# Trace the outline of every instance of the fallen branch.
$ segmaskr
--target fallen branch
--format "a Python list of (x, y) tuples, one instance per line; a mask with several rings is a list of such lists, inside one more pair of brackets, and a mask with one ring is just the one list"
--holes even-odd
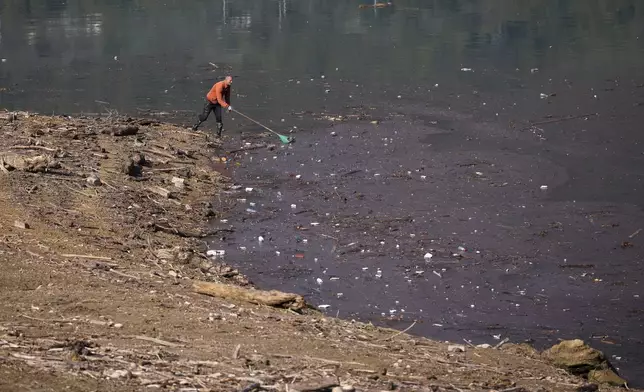
[(41, 150), (51, 152), (56, 152), (57, 150), (55, 149), (42, 146), (38, 146), (18, 145), (14, 145), (16, 146), (12, 146), (8, 147), (11, 149), (28, 150), (32, 149), (35, 150)]
[(8, 174), (9, 174), (9, 172), (7, 168), (5, 166), (4, 158), (2, 157), (0, 157), (0, 171), (1, 169), (3, 173)]
[(152, 154), (155, 154), (161, 156), (171, 159), (175, 159), (178, 157), (175, 155), (170, 154), (154, 149), (146, 149), (142, 151)]
[(189, 166), (185, 166), (183, 167), (178, 167), (162, 168), (158, 168), (150, 169), (150, 171), (155, 172), (168, 172), (180, 170), (184, 169), (188, 169), (191, 167)]
[(61, 257), (74, 258), (94, 259), (97, 260), (104, 260), (111, 261), (112, 259), (111, 257), (95, 256), (91, 255), (71, 254), (60, 254)]
[(163, 346), (172, 347), (182, 347), (182, 345), (163, 340), (142, 335), (136, 335), (131, 337), (141, 340), (147, 341), (158, 344)]
[(22, 314), (20, 316), (27, 319), (36, 321), (54, 323), (68, 323), (70, 322), (74, 320), (56, 319), (46, 319), (38, 318)]
[(409, 327), (402, 331), (400, 331), (393, 335), (388, 338), (382, 339), (385, 341), (390, 340), (398, 336), (407, 332), (416, 325), (417, 321), (414, 321)]
[(577, 119), (587, 117), (596, 116), (599, 114), (597, 113), (589, 113), (591, 114), (587, 114), (572, 116), (565, 117), (563, 118), (553, 119), (531, 123), (530, 126), (520, 129), (522, 130), (526, 130), (531, 128), (532, 127), (540, 125), (550, 124), (562, 122)]
[(173, 234), (183, 238), (203, 238), (213, 236), (218, 234), (221, 232), (227, 232), (231, 233), (235, 230), (227, 229), (219, 229), (203, 233), (200, 233), (185, 231), (171, 227), (166, 227), (155, 223), (153, 226), (154, 231), (159, 231), (170, 234)]
[(504, 339), (495, 346), (494, 345), (494, 349), (498, 349), (502, 346), (508, 342), (509, 342), (510, 339), (508, 338), (506, 338)]
[(263, 148), (267, 147), (267, 144), (259, 144), (261, 145), (257, 145), (248, 147), (244, 147), (234, 150), (229, 151), (228, 154), (233, 154), (238, 152), (249, 151)]
[(250, 289), (229, 285), (207, 282), (195, 282), (193, 285), (193, 290), (198, 293), (215, 297), (231, 300), (236, 300), (261, 305), (284, 308), (294, 310), (301, 310), (307, 307), (303, 297), (299, 295), (272, 290), (273, 291), (266, 291)]
[(634, 233), (629, 236), (629, 239), (631, 239), (637, 236), (642, 230), (641, 228), (637, 230)]
[(348, 362), (332, 360), (327, 359), (323, 358), (306, 356), (297, 356), (282, 354), (275, 354), (269, 354), (275, 358), (296, 359), (307, 360), (315, 362), (320, 362), (328, 364), (339, 365), (347, 365), (366, 366), (370, 366), (364, 363), (356, 362)]
[(109, 269), (108, 271), (120, 276), (133, 279), (139, 281), (140, 279), (140, 278), (130, 275), (127, 274), (113, 269)]

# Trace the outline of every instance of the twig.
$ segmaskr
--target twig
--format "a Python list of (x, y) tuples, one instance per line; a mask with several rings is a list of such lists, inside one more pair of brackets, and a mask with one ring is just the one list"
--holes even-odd
[(261, 144), (259, 145), (247, 147), (243, 147), (235, 150), (228, 151), (228, 154), (233, 154), (238, 152), (249, 151), (263, 148), (267, 147), (267, 144)]
[(449, 385), (454, 389), (459, 392), (466, 392), (462, 389), (458, 388), (452, 384)]
[(107, 260), (109, 261), (113, 259), (111, 257), (95, 256), (91, 255), (71, 254), (60, 254), (61, 257), (76, 258), (92, 259), (99, 260)]
[(64, 185), (64, 186), (72, 191), (87, 197), (94, 197), (93, 195), (89, 194), (86, 193), (75, 189), (66, 185)]
[(235, 348), (232, 357), (233, 359), (237, 359), (239, 358), (239, 354), (241, 347), (241, 346), (239, 343)]
[(156, 223), (152, 226), (155, 231), (159, 231), (170, 234), (173, 234), (183, 238), (203, 238), (213, 236), (221, 232), (226, 232), (231, 233), (235, 230), (227, 229), (218, 229), (213, 231), (202, 233), (197, 233), (180, 230), (175, 228), (162, 226)]
[(0, 157), (0, 171), (1, 169), (3, 173), (8, 174), (9, 174), (9, 172), (5, 166), (4, 158), (2, 157)]
[(27, 150), (29, 149), (42, 150), (50, 152), (55, 152), (58, 150), (42, 146), (34, 146), (18, 145), (14, 145), (16, 146), (11, 146), (8, 148), (13, 149), (22, 149)]
[(495, 346), (494, 345), (494, 349), (499, 349), (499, 348), (510, 340), (509, 338), (506, 338), (504, 339)]
[(142, 335), (136, 335), (131, 337), (133, 337), (133, 338), (146, 341), (152, 342), (163, 346), (172, 347), (182, 347), (182, 345), (163, 340), (146, 336)]
[(306, 356), (297, 356), (281, 354), (270, 354), (274, 357), (278, 358), (295, 359), (299, 359), (320, 362), (330, 364), (342, 365), (343, 364), (348, 365), (365, 366), (369, 366), (363, 363), (357, 362), (347, 362), (331, 360), (326, 359), (322, 358)]
[(175, 171), (183, 169), (190, 168), (189, 166), (184, 166), (186, 167), (176, 167), (164, 168), (160, 168), (150, 169), (150, 171), (162, 172), (166, 172)]
[(109, 269), (108, 271), (120, 276), (130, 278), (138, 281), (140, 278), (130, 275), (124, 273), (113, 269)]
[(402, 331), (400, 331), (393, 335), (388, 338), (384, 339), (384, 341), (390, 340), (398, 336), (407, 332), (416, 325), (417, 321), (414, 321), (409, 327)]
[(574, 116), (570, 116), (562, 118), (554, 119), (531, 123), (530, 126), (524, 128), (521, 130), (525, 130), (529, 129), (534, 126), (540, 125), (551, 124), (576, 119), (587, 117), (596, 116), (599, 114), (597, 113), (589, 113), (591, 114), (578, 115)]
[(638, 235), (642, 230), (641, 228), (637, 230), (634, 233), (629, 236), (629, 239), (631, 239)]
[(174, 155), (169, 154), (155, 149), (144, 149), (146, 150), (142, 150), (145, 152), (158, 155), (169, 158), (170, 159), (174, 159), (178, 158)]
[(466, 339), (464, 337), (463, 340), (465, 343), (471, 347), (476, 348), (476, 346), (475, 345), (471, 343), (472, 342)]
[(57, 319), (45, 319), (33, 317), (27, 315), (21, 314), (20, 316), (27, 319), (44, 322), (57, 323), (63, 322), (65, 323), (70, 322), (73, 320)]

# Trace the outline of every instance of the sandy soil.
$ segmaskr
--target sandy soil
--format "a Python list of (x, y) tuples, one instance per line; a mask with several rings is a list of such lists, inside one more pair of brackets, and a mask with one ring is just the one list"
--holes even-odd
[[(0, 269), (0, 391), (34, 391), (132, 391), (136, 390), (223, 391), (270, 390), (322, 390), (325, 385), (339, 384), (364, 390), (483, 391), (575, 391), (585, 382), (550, 366), (531, 347), (506, 344), (497, 349), (466, 346), (464, 352), (449, 352), (447, 343), (436, 342), (361, 323), (330, 318), (310, 309), (301, 315), (292, 311), (209, 297), (195, 293), (191, 287), (196, 280), (251, 286), (242, 274), (206, 255), (205, 240), (224, 241), (227, 231), (206, 232), (207, 221), (220, 215), (226, 207), (227, 180), (213, 170), (212, 149), (218, 145), (204, 134), (149, 120), (113, 118), (94, 119), (46, 117), (23, 113), (2, 115), (0, 191)], [(212, 200), (222, 200), (213, 208)]]

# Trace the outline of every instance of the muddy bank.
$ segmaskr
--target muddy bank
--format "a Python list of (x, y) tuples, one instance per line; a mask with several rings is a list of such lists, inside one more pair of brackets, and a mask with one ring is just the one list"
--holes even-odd
[[(569, 129), (596, 128), (608, 120), (588, 115), (564, 122), (573, 126), (564, 128), (556, 116), (540, 127), (510, 128), (446, 108), (412, 104), (398, 107), (378, 107), (366, 112), (320, 117), (304, 131), (296, 132), (296, 144), (227, 155), (235, 182), (239, 184), (238, 203), (226, 224), (213, 227), (235, 227), (225, 246), (232, 263), (262, 285), (300, 292), (330, 315), (356, 318), (398, 328), (419, 321), (411, 333), (436, 338), (494, 344), (505, 337), (514, 342), (529, 342), (543, 348), (561, 338), (583, 338), (602, 348), (625, 375), (637, 384), (643, 382), (644, 359), (638, 349), (642, 342), (641, 286), (643, 205), (632, 202), (641, 183), (634, 181), (631, 195), (613, 188), (601, 193), (602, 185), (614, 173), (611, 165), (584, 164), (598, 157), (597, 150), (574, 148), (560, 136)], [(558, 144), (544, 143), (546, 136), (558, 139)], [(607, 148), (602, 159), (613, 159)], [(618, 174), (636, 176), (632, 169)]]
[[(346, 390), (421, 390), (425, 391), (480, 390), (574, 391), (585, 384), (581, 379), (568, 376), (546, 364), (532, 348), (507, 344), (492, 348), (448, 345), (353, 321), (341, 321), (312, 311), (308, 315), (249, 303), (245, 300), (208, 297), (194, 291), (214, 293), (205, 282), (236, 284), (237, 289), (226, 292), (242, 292), (248, 284), (243, 276), (219, 260), (209, 259), (204, 241), (214, 230), (205, 230), (207, 219), (225, 220), (227, 194), (236, 188), (211, 169), (211, 147), (217, 147), (204, 134), (148, 120), (44, 117), (22, 113), (3, 122), (0, 225), (4, 228), (1, 245), (0, 360), (0, 389), (130, 391), (145, 389), (189, 391), (237, 391), (253, 386), (269, 390), (320, 389), (342, 384)], [(212, 249), (222, 249), (232, 229), (218, 229), (218, 241), (209, 240)]]

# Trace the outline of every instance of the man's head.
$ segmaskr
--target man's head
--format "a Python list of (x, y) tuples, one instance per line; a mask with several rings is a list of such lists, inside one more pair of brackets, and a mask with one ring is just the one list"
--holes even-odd
[(225, 77), (224, 81), (226, 85), (226, 86), (230, 86), (232, 84), (233, 78), (234, 77), (230, 76), (231, 75)]

